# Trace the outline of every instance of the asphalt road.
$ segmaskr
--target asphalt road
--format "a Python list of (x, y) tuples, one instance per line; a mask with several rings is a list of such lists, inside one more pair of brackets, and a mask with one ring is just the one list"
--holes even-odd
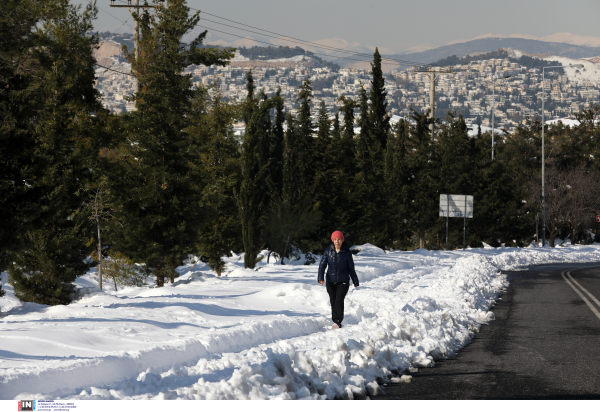
[[(387, 394), (372, 399), (594, 399), (600, 399), (600, 262), (593, 264), (567, 264), (534, 266), (525, 271), (506, 272), (511, 286), (492, 309), (496, 316), (495, 320), (483, 326), (471, 343), (461, 350), (455, 358), (437, 361), (434, 368), (421, 369), (413, 375), (412, 383), (389, 384), (383, 387)], [(575, 284), (573, 280), (589, 292), (591, 297)], [(580, 294), (576, 293), (570, 285), (576, 288)], [(590, 306), (583, 300), (582, 295), (589, 302)]]

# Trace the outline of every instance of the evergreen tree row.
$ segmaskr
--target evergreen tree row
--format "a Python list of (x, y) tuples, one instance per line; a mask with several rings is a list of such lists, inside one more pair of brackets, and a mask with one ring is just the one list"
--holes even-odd
[[(446, 221), (438, 215), (439, 194), (466, 194), (475, 196), (474, 218), (467, 221), (467, 242), (471, 247), (528, 244), (540, 230), (539, 206), (529, 182), (541, 179), (541, 124), (534, 121), (519, 128), (515, 134), (496, 139), (495, 160), (491, 162), (491, 135), (471, 137), (463, 118), (450, 115), (435, 125), (436, 135), (431, 136), (429, 115), (416, 113), (392, 126), (387, 109), (385, 83), (378, 49), (373, 55), (371, 86), (362, 88), (357, 99), (340, 98), (340, 110), (330, 114), (322, 101), (315, 116), (311, 111), (314, 99), (310, 80), (305, 80), (298, 90), (296, 114), (285, 113), (281, 92), (270, 97), (255, 88), (251, 71), (247, 75), (247, 98), (242, 101), (225, 101), (215, 86), (191, 89), (191, 77), (182, 73), (190, 64), (227, 65), (235, 50), (203, 48), (206, 31), (187, 44), (181, 39), (196, 27), (200, 14), (192, 15), (184, 0), (169, 0), (154, 12), (135, 15), (143, 32), (138, 59), (125, 48), (141, 90), (133, 96), (137, 110), (125, 115), (112, 115), (102, 108), (94, 83), (94, 59), (91, 52), (99, 40), (91, 33), (96, 7), (76, 8), (66, 0), (8, 0), (0, 27), (0, 112), (3, 118), (0, 133), (0, 214), (0, 269), (8, 271), (18, 299), (45, 304), (67, 304), (71, 299), (73, 280), (97, 264), (100, 283), (103, 257), (124, 256), (142, 264), (147, 275), (154, 276), (158, 287), (177, 278), (176, 269), (189, 254), (202, 255), (212, 270), (221, 275), (226, 254), (244, 252), (244, 266), (254, 268), (261, 250), (281, 263), (298, 251), (319, 255), (328, 244), (331, 231), (341, 230), (350, 244), (371, 243), (385, 249), (445, 248)], [(561, 125), (546, 129), (547, 166), (558, 171), (576, 167), (588, 173), (598, 173), (597, 109), (580, 114), (581, 125), (573, 129)], [(462, 247), (463, 221), (450, 219), (449, 248)], [(234, 136), (233, 124), (241, 119), (247, 125), (242, 138)], [(572, 242), (590, 226), (570, 226)]]

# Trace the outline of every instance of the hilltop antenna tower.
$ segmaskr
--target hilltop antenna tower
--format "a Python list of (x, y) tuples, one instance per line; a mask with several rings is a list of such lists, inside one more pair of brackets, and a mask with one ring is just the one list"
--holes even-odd
[[(159, 6), (152, 6), (147, 4), (141, 5), (139, 4), (139, 0), (135, 0), (135, 5), (131, 4), (131, 0), (128, 0), (128, 5), (116, 5), (115, 0), (111, 0), (110, 7), (119, 8), (129, 8), (127, 9), (135, 8), (139, 13), (139, 9), (147, 9), (161, 7)], [(139, 56), (139, 24), (136, 18), (135, 22), (134, 49), (134, 54), (137, 63)], [(136, 77), (136, 84), (135, 88), (136, 93), (139, 93), (140, 89), (139, 81)]]
[[(414, 66), (414, 73), (426, 73), (430, 80), (430, 109), (431, 109), (429, 117), (434, 120), (435, 114), (435, 87), (436, 77), (440, 74), (453, 74), (452, 70), (447, 71), (443, 70), (432, 70), (431, 66), (427, 66), (427, 70), (419, 70), (419, 66)], [(432, 122), (430, 126), (431, 131), (432, 135), (432, 141), (434, 138), (434, 122)]]

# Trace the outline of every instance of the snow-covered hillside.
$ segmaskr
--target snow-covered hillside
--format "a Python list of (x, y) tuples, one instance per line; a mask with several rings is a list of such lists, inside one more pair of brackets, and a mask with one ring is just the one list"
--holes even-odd
[(490, 248), (448, 252), (419, 250), (412, 252), (389, 252), (364, 244), (355, 258), (361, 285), (348, 293), (343, 330), (331, 330), (330, 311), (326, 289), (316, 283), (317, 264), (304, 265), (304, 259), (282, 266), (262, 259), (256, 270), (243, 269), (243, 255), (227, 259), (227, 274), (219, 279), (203, 265), (179, 267), (180, 275), (174, 284), (159, 288), (132, 287), (117, 291), (94, 289), (94, 271), (76, 281), (80, 287), (89, 287), (91, 293), (67, 306), (47, 306), (17, 302), (3, 272), (2, 283), (8, 294), (0, 300), (3, 315), (0, 319), (0, 399), (259, 399), (270, 398), (299, 399), (351, 398), (377, 393), (381, 379), (406, 380), (415, 368), (432, 367), (439, 358), (450, 357), (470, 341), (482, 323), (493, 318), (493, 304), (508, 282), (499, 270), (552, 262), (600, 261), (600, 246), (574, 246), (552, 249), (528, 248), (524, 249)]
[[(598, 58), (584, 59), (574, 59), (558, 56), (544, 56), (543, 59), (549, 61), (556, 61), (565, 66), (564, 70), (570, 82), (576, 82), (581, 85), (585, 84), (586, 82), (590, 82), (596, 85), (600, 80), (600, 63), (597, 62)], [(568, 67), (577, 64), (582, 64), (584, 67), (580, 69)], [(548, 73), (550, 69), (546, 69), (545, 72)]]

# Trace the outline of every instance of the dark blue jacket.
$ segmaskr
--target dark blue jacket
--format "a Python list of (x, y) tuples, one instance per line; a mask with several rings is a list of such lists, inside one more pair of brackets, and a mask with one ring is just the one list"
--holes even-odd
[(340, 282), (348, 282), (352, 277), (352, 281), (355, 287), (359, 287), (359, 283), (355, 269), (351, 251), (343, 245), (339, 252), (336, 252), (333, 244), (328, 248), (326, 249), (320, 261), (318, 275), (318, 281), (324, 280), (325, 274), (325, 270), (327, 267), (327, 282), (339, 283)]

